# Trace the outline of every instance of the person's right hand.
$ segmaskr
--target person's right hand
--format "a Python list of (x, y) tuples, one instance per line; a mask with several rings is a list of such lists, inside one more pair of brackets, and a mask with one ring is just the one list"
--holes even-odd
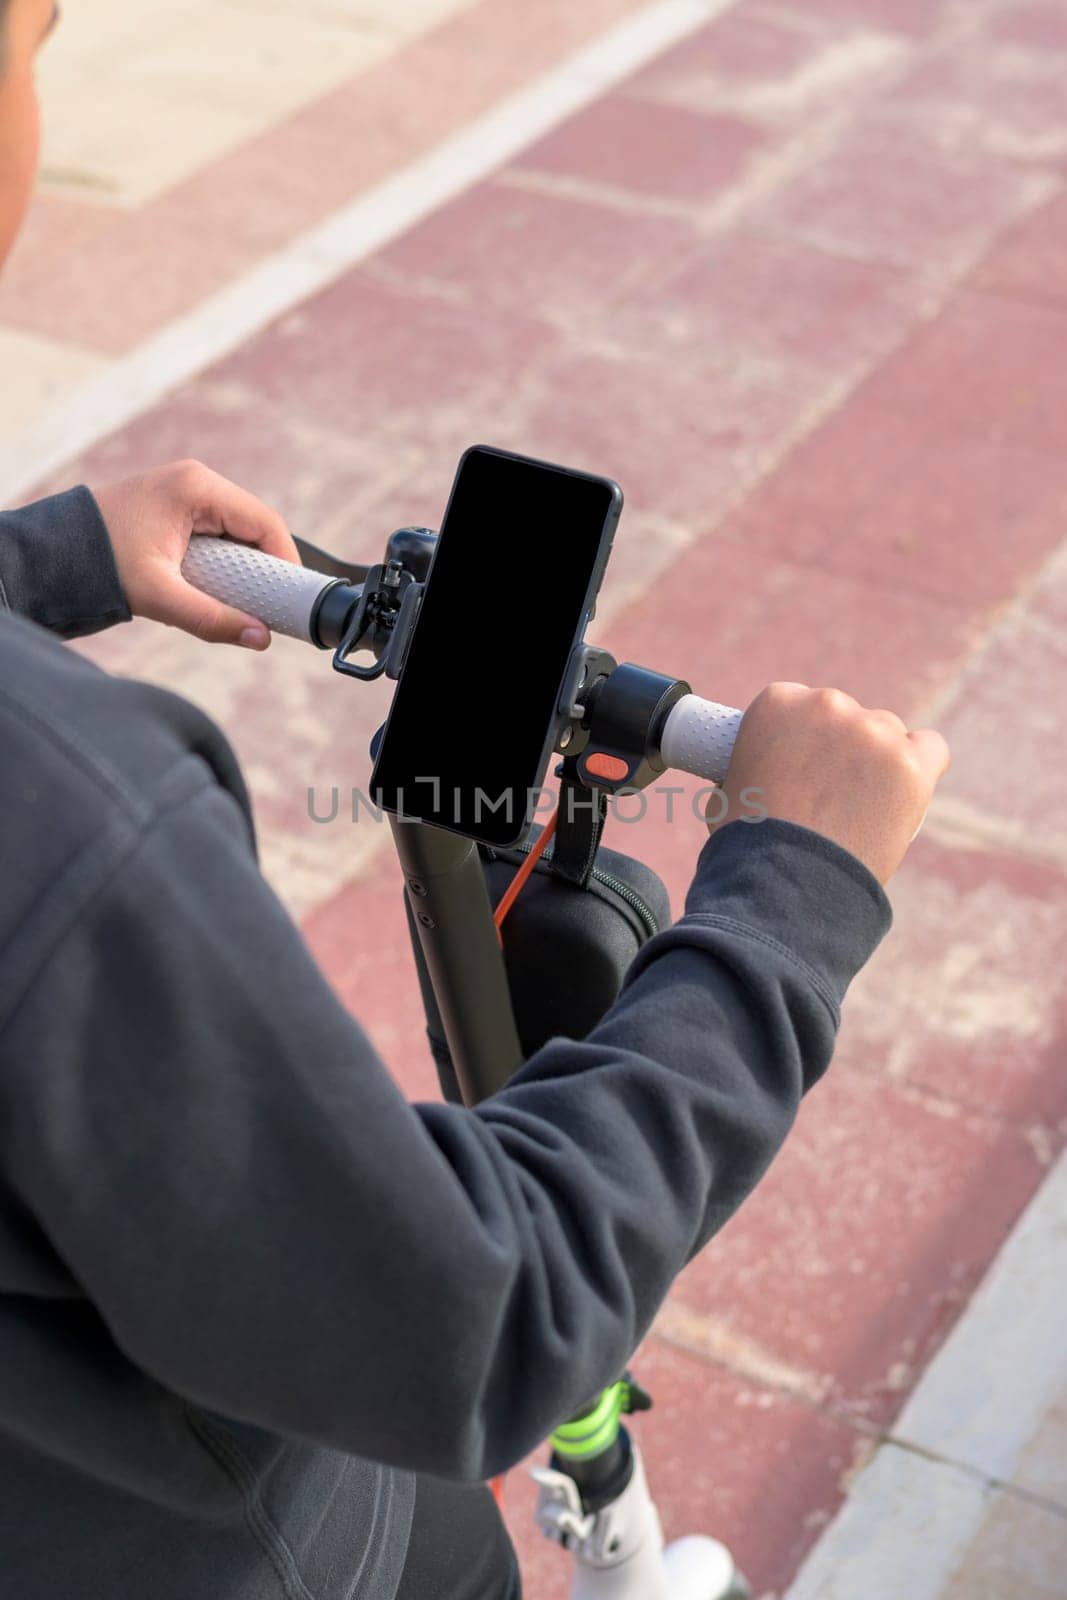
[(909, 732), (902, 720), (889, 710), (869, 710), (841, 691), (780, 681), (762, 690), (744, 716), (722, 788), (730, 805), (724, 810), (720, 797), (713, 797), (708, 809), (710, 831), (749, 813), (756, 799), (770, 816), (798, 823), (828, 837), (859, 858), (883, 884), (893, 875), (921, 824), (937, 783), (948, 767), (951, 755), (943, 737), (931, 728)]

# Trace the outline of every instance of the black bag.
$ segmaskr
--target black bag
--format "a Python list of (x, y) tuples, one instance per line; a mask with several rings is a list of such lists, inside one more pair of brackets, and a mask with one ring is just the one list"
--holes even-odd
[[(504, 956), (520, 1039), (526, 1059), (552, 1036), (585, 1037), (615, 1001), (628, 968), (642, 945), (671, 921), (669, 897), (661, 878), (644, 863), (603, 846), (598, 850), (584, 889), (557, 871), (551, 844), (523, 887), (502, 925)], [(484, 848), (484, 864), (490, 900), (495, 909), (532, 846), (506, 851)]]
[[(672, 921), (668, 892), (660, 877), (645, 864), (620, 852), (597, 845), (603, 817), (598, 824), (559, 833), (537, 863), (502, 924), (504, 958), (524, 1060), (555, 1036), (582, 1038), (597, 1024), (616, 999), (627, 971), (642, 944)], [(530, 843), (510, 851), (479, 845), (491, 905), (495, 909), (542, 831), (534, 826)], [(456, 1104), (462, 1101), (445, 1038), (433, 1027), (427, 1030), (444, 1098)], [(409, 908), (409, 923), (424, 1000), (432, 993)]]

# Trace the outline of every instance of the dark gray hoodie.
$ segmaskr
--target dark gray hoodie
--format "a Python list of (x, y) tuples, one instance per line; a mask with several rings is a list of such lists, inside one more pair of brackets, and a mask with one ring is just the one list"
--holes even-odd
[(105, 529), (85, 488), (0, 518), (0, 1592), (13, 1600), (391, 1600), (406, 1556), (416, 1472), (477, 1481), (512, 1465), (623, 1369), (678, 1274), (758, 1182), (831, 1054), (842, 995), (889, 926), (887, 899), (859, 861), (813, 832), (782, 822), (730, 825), (703, 845), (682, 919), (643, 948), (612, 1011), (586, 1041), (553, 1040), (483, 1107), (407, 1103), (355, 1020), (339, 1002), (257, 868), (247, 794), (226, 740), (202, 714), (173, 694), (106, 675), (57, 641), (129, 617)]

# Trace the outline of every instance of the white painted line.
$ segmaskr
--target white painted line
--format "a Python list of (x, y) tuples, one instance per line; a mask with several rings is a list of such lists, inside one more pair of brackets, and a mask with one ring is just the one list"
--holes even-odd
[(106, 372), (60, 401), (0, 455), (0, 504), (13, 505), (47, 475), (148, 408), (172, 389), (240, 345), (256, 332), (489, 173), (671, 45), (736, 4), (738, 0), (658, 0), (498, 105), (423, 157), (340, 210), (111, 365)]
[(948, 1340), (930, 1366), (893, 1428), (893, 1441), (883, 1445), (855, 1483), (845, 1506), (820, 1540), (787, 1596), (792, 1600), (934, 1600), (959, 1565), (987, 1513), (991, 1483), (1006, 1483), (1027, 1490), (1023, 1453), (1067, 1385), (1067, 1293), (1067, 1156), (1062, 1156), (1022, 1218)]

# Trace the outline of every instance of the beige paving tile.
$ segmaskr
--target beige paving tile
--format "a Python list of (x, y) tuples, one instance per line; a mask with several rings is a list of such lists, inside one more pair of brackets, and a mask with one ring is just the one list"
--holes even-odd
[(1007, 1492), (991, 1496), (988, 1512), (965, 1557), (940, 1594), (939, 1600), (1062, 1600), (1067, 1591), (1067, 1516), (1061, 1516)]
[(979, 1479), (955, 1467), (887, 1443), (878, 1450), (857, 1479), (844, 1506), (807, 1561), (788, 1593), (787, 1600), (943, 1600), (943, 1583), (966, 1556), (988, 1512), (988, 1493)]
[(336, 0), (307, 0), (303, 6), (295, 8), (292, 0), (232, 0), (233, 4), (257, 15), (263, 12), (291, 13), (297, 8), (304, 17), (317, 20), (354, 22), (376, 27), (398, 37), (410, 38), (417, 35), (466, 5), (470, 0)]
[(37, 417), (61, 392), (95, 375), (107, 364), (106, 358), (76, 346), (22, 333), (9, 328), (0, 327), (0, 437), (11, 437), (33, 423)]
[(110, 204), (140, 204), (384, 58), (415, 34), (470, 0), (417, 0), (391, 8), (372, 0), (353, 5), (340, 0), (153, 0), (150, 9), (140, 0), (82, 0), (65, 6), (62, 26), (42, 56), (39, 75), (46, 133), (41, 182), (53, 189)]
[[(1049, 1501), (1062, 1509), (1067, 1518), (1067, 1384), (1049, 1409), (1029, 1443), (1022, 1451), (1012, 1476), (1012, 1484)], [(1065, 1566), (1062, 1592), (1067, 1595), (1067, 1566)], [(1016, 1382), (1026, 1382), (1026, 1374), (1017, 1374)]]

